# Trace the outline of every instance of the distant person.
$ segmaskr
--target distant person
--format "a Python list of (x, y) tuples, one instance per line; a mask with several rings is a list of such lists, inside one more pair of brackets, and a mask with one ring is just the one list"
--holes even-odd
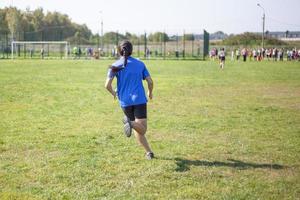
[(40, 52), (42, 60), (43, 58), (44, 60), (44, 48), (41, 48)]
[(243, 47), (241, 54), (242, 52), (243, 60), (245, 63), (247, 59), (247, 50), (244, 48)]
[(268, 62), (269, 61), (271, 57), (271, 51), (273, 50), (269, 49), (266, 49), (266, 54)]
[(85, 59), (88, 59), (89, 55), (88, 51), (88, 47), (87, 47), (82, 51), (84, 51)]
[(254, 52), (250, 49), (248, 50), (249, 60), (252, 61), (253, 53)]
[(275, 61), (276, 61), (280, 60), (277, 58), (279, 58), (278, 53), (279, 55), (279, 51), (276, 47), (275, 52)]
[(262, 59), (262, 53), (261, 49), (258, 49), (257, 52), (257, 61), (261, 61)]
[(93, 55), (93, 50), (90, 46), (88, 49), (88, 53), (89, 57), (92, 57)]
[[(179, 56), (179, 51), (177, 49), (175, 52), (175, 56), (178, 60)], [(155, 53), (157, 57), (157, 49), (155, 52)]]
[(295, 47), (292, 51), (292, 59), (295, 60), (297, 56), (296, 55), (296, 49)]
[(262, 60), (264, 60), (266, 52), (266, 49), (262, 48)]
[(215, 48), (213, 48), (210, 52), (210, 58), (214, 61), (215, 60), (216, 52)]
[[(136, 138), (138, 142), (145, 150), (147, 159), (154, 159), (154, 154), (149, 145), (145, 136), (147, 129), (147, 100), (144, 89), (142, 81), (146, 80), (148, 87), (148, 97), (152, 99), (153, 82), (149, 73), (144, 63), (135, 58), (131, 56), (133, 48), (131, 43), (128, 41), (122, 41), (118, 48), (118, 52), (121, 56), (121, 58), (110, 66), (107, 77), (105, 85), (106, 88), (113, 96), (115, 100), (117, 95), (121, 107), (125, 115), (123, 120), (124, 126), (124, 131), (126, 136), (130, 137), (132, 133), (132, 129), (134, 129)], [(113, 90), (112, 83), (115, 76), (117, 79), (117, 91)]]
[(287, 56), (287, 61), (291, 61), (291, 57), (290, 50), (287, 50), (286, 54)]
[(150, 59), (150, 49), (148, 48), (146, 48), (146, 59)]
[(30, 52), (30, 57), (32, 60), (34, 52), (34, 51), (31, 47)]
[(234, 50), (232, 50), (231, 53), (231, 61), (234, 61)]
[(224, 69), (225, 61), (225, 52), (224, 48), (220, 48), (222, 49), (219, 51), (220, 68), (223, 70)]
[(278, 59), (279, 61), (283, 61), (283, 49), (279, 49), (278, 54)]
[(238, 48), (236, 51), (236, 60), (239, 61), (240, 55), (240, 50)]
[(73, 50), (74, 59), (77, 59), (78, 55), (78, 50), (76, 46), (74, 46), (72, 52)]
[(82, 52), (81, 48), (79, 46), (78, 50), (78, 54), (79, 60), (81, 58)]
[(256, 49), (253, 49), (252, 54), (255, 61), (257, 61), (257, 53)]

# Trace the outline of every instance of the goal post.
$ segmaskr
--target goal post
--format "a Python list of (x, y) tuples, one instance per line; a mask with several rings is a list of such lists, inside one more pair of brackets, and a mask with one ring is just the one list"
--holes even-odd
[[(11, 59), (14, 59), (14, 54), (17, 49), (17, 44), (19, 47), (19, 52), (20, 50), (20, 45), (23, 45), (24, 47), (24, 52), (26, 56), (27, 48), (26, 50), (26, 45), (31, 46), (31, 47), (36, 46), (40, 47), (39, 51), (43, 58), (44, 58), (44, 52), (46, 52), (44, 48), (45, 44), (48, 48), (48, 57), (49, 55), (49, 51), (50, 47), (48, 46), (60, 45), (58, 46), (64, 45), (64, 50), (60, 51), (62, 50), (54, 50), (52, 51), (59, 52), (60, 52), (64, 54), (64, 57), (60, 57), (66, 59), (68, 58), (69, 48), (69, 42), (65, 41), (12, 41), (11, 44)], [(30, 49), (30, 51), (31, 53), (32, 49)]]

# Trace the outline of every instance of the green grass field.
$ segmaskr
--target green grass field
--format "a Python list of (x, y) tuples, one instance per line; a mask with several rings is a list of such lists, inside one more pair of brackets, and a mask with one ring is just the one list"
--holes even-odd
[(157, 158), (150, 161), (145, 159), (143, 150), (137, 144), (134, 138), (125, 138), (121, 121), (123, 114), (118, 104), (104, 88), (107, 66), (113, 61), (21, 61), (1, 60), (0, 65), (0, 199), (164, 199), (300, 199), (300, 62), (246, 62), (226, 63), (225, 70), (220, 72), (217, 62), (203, 61), (145, 61), (155, 83), (154, 99), (148, 103), (149, 126), (147, 136)]

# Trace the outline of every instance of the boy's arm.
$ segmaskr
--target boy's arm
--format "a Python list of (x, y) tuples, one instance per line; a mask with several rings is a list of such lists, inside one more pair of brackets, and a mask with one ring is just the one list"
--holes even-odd
[(113, 90), (112, 85), (113, 78), (107, 78), (105, 83), (105, 87), (113, 96), (115, 100), (116, 98), (116, 92)]
[(148, 87), (148, 96), (151, 100), (153, 97), (152, 93), (153, 89), (153, 81), (151, 77), (152, 76), (149, 76), (144, 79), (147, 81)]

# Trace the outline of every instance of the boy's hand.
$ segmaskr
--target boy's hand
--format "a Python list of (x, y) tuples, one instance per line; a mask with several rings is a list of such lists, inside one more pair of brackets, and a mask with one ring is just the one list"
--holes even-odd
[(148, 96), (151, 101), (153, 97), (152, 92), (148, 91)]

